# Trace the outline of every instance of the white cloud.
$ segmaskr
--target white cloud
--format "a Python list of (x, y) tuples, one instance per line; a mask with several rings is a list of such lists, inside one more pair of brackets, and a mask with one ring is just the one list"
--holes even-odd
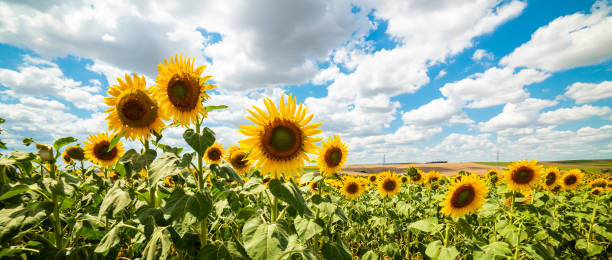
[(542, 109), (556, 105), (557, 101), (529, 98), (519, 103), (509, 103), (505, 105), (502, 112), (488, 121), (478, 123), (478, 128), (484, 132), (491, 132), (498, 131), (510, 128), (521, 128), (535, 126), (537, 119), (537, 114)]
[(530, 41), (517, 48), (509, 55), (501, 59), (500, 64), (512, 67), (520, 67), (537, 68), (549, 71), (559, 71), (584, 66), (598, 64), (612, 57), (612, 17), (608, 15), (612, 10), (610, 3), (606, 1), (598, 1), (592, 6), (590, 14), (577, 13), (557, 18), (547, 25), (540, 28), (532, 35)]
[(445, 84), (440, 90), (443, 95), (450, 98), (465, 101), (468, 108), (483, 108), (513, 102), (517, 102), (525, 99), (530, 96), (523, 87), (535, 83), (543, 81), (551, 75), (537, 70), (529, 69), (524, 69), (517, 72), (509, 68), (498, 68), (494, 67), (487, 70), (483, 73), (477, 73), (459, 81)]
[(315, 85), (322, 85), (326, 83), (334, 80), (341, 74), (338, 67), (335, 65), (333, 65), (328, 68), (320, 71), (319, 71), (317, 75), (312, 79), (312, 83)]
[(577, 104), (592, 102), (597, 100), (604, 99), (612, 97), (612, 81), (604, 81), (599, 83), (587, 83), (577, 82), (567, 87), (566, 91), (564, 95), (575, 100)]
[(407, 124), (421, 125), (425, 126), (434, 125), (439, 125), (445, 122), (454, 116), (462, 114), (461, 107), (461, 103), (454, 99), (449, 99), (439, 98), (433, 100), (426, 104), (416, 109), (414, 109), (404, 113), (402, 116), (403, 121)]
[(586, 105), (581, 106), (577, 106), (570, 108), (561, 108), (556, 110), (545, 112), (540, 114), (539, 121), (543, 123), (548, 124), (558, 125), (569, 122), (574, 121), (582, 120), (590, 118), (594, 116), (604, 116), (610, 114), (612, 111), (609, 107), (601, 107)]
[(435, 79), (438, 79), (443, 77), (447, 74), (446, 70), (442, 69), (442, 71), (441, 69), (437, 75), (436, 75)]
[(491, 60), (494, 58), (493, 54), (483, 49), (477, 49), (474, 53), (472, 57), (472, 59), (476, 61), (487, 60)]

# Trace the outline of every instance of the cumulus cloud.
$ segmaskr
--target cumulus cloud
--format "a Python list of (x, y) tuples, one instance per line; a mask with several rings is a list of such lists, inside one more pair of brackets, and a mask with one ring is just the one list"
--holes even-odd
[(604, 81), (599, 83), (587, 83), (577, 82), (567, 87), (566, 91), (564, 95), (575, 100), (577, 104), (592, 102), (597, 100), (604, 99), (612, 97), (612, 81)]
[(472, 57), (472, 59), (476, 61), (487, 60), (491, 60), (494, 58), (493, 54), (483, 49), (477, 49), (474, 53)]
[(598, 1), (592, 6), (590, 14), (577, 13), (557, 18), (547, 25), (540, 28), (531, 36), (531, 40), (517, 48), (510, 54), (500, 60), (500, 64), (511, 67), (521, 67), (536, 68), (551, 71), (559, 71), (584, 66), (598, 64), (612, 57), (612, 38), (612, 18), (610, 14), (612, 7), (608, 1)]
[(501, 113), (487, 121), (478, 123), (478, 128), (484, 132), (491, 132), (498, 131), (510, 128), (522, 128), (532, 126), (537, 123), (538, 117), (536, 116), (542, 109), (556, 105), (558, 101), (529, 98), (519, 103), (509, 103), (504, 106), (502, 113)]
[(562, 108), (542, 113), (539, 117), (539, 121), (546, 124), (551, 124), (558, 125), (569, 122), (587, 119), (596, 116), (604, 116), (610, 114), (612, 111), (609, 107), (600, 107), (588, 105), (583, 105), (570, 108)]

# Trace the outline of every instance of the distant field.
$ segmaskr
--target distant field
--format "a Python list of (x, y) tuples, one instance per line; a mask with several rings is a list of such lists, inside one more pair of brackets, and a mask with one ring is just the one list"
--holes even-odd
[(491, 166), (496, 166), (505, 167), (513, 162), (473, 162), (475, 163)]
[[(559, 170), (566, 171), (572, 169), (581, 169), (585, 172), (592, 173), (601, 173), (603, 169), (612, 168), (612, 159), (596, 159), (594, 160), (572, 160), (550, 161), (542, 161), (538, 162), (547, 167), (558, 167)], [(490, 166), (494, 166), (498, 165), (501, 167), (506, 167), (512, 162), (474, 162), (476, 163)]]
[(552, 161), (549, 162), (553, 163), (574, 164), (584, 165), (601, 166), (612, 166), (612, 159), (598, 159), (594, 160), (572, 160)]

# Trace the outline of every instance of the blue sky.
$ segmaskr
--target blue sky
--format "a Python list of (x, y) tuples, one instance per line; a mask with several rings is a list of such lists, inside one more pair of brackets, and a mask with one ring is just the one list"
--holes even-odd
[[(241, 1), (182, 1), (176, 4), (159, 1), (91, 1), (67, 0), (35, 5), (28, 2), (1, 2), (0, 8), (0, 116), (8, 121), (1, 126), (9, 131), (0, 136), (11, 149), (28, 149), (21, 144), (22, 137), (34, 137), (38, 142), (51, 143), (54, 138), (73, 136), (85, 141), (87, 135), (107, 130), (103, 100), (107, 87), (126, 72), (146, 76), (148, 85), (154, 85), (157, 63), (177, 53), (183, 53), (196, 58), (196, 64), (204, 64), (219, 88), (211, 92), (210, 105), (228, 105), (229, 109), (210, 113), (207, 125), (217, 132), (219, 141), (228, 146), (243, 138), (236, 130), (240, 124), (247, 124), (245, 108), (263, 105), (262, 97), (270, 97), (277, 102), (281, 94), (293, 94), (315, 114), (314, 121), (324, 122), (322, 137), (338, 134), (350, 145), (349, 163), (373, 163), (382, 161), (383, 153), (388, 162), (459, 161), (493, 161), (498, 151), (502, 160), (534, 159), (545, 160), (612, 157), (612, 3), (608, 1), (558, 1), (553, 5), (545, 1), (344, 1), (264, 1), (256, 3)], [(176, 128), (164, 131), (164, 142), (176, 146), (186, 146), (180, 137), (184, 129)]]

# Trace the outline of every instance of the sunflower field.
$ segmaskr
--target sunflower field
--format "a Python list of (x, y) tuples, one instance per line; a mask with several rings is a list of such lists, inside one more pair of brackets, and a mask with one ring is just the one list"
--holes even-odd
[[(463, 171), (451, 178), (434, 171), (425, 173), (414, 167), (402, 172), (385, 172), (360, 176), (342, 175), (350, 147), (337, 136), (321, 137), (320, 123), (311, 122), (314, 116), (292, 96), (282, 97), (278, 102), (265, 98), (265, 107), (253, 107), (244, 113), (253, 124), (239, 126), (244, 139), (235, 144), (221, 144), (206, 123), (208, 112), (226, 106), (204, 106), (210, 99), (206, 91), (217, 87), (207, 82), (212, 76), (203, 76), (204, 66), (195, 67), (195, 60), (181, 55), (159, 63), (156, 81), (148, 87), (144, 76), (126, 75), (108, 88), (107, 109), (108, 133), (92, 133), (85, 141), (69, 137), (57, 139), (53, 144), (41, 144), (30, 138), (23, 139), (24, 146), (35, 146), (38, 152), (11, 151), (0, 154), (0, 259), (508, 259), (607, 259), (612, 255), (611, 180), (608, 174), (586, 174), (579, 169), (563, 170), (539, 165), (535, 160), (515, 161), (503, 171), (492, 169), (482, 176)], [(184, 127), (183, 138), (190, 151), (164, 144), (163, 131), (171, 127)], [(306, 164), (317, 163), (317, 172), (305, 171)], [(137, 147), (129, 149), (126, 140), (136, 143)]]

